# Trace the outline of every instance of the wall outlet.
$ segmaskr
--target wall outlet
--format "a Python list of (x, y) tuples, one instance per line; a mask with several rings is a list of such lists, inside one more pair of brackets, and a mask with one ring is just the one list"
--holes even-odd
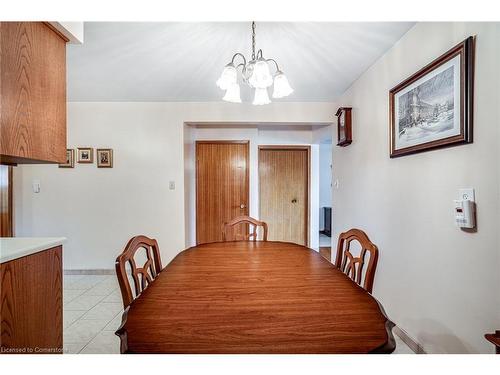
[(171, 190), (175, 190), (175, 181), (169, 181), (169, 189)]
[(469, 200), (475, 202), (475, 193), (474, 188), (462, 188), (464, 189), (459, 189), (459, 199), (464, 200)]

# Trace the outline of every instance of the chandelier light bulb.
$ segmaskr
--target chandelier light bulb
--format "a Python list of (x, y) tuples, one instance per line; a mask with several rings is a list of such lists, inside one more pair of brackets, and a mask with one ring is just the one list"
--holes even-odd
[(273, 98), (281, 98), (285, 97), (289, 95), (294, 91), (290, 85), (287, 78), (283, 72), (279, 71), (278, 72), (274, 78), (274, 83)]
[(236, 84), (237, 82), (237, 72), (236, 68), (233, 63), (228, 63), (225, 67), (220, 77), (217, 81), (216, 83), (218, 87), (224, 90), (227, 90), (232, 84)]
[(255, 90), (255, 94), (254, 99), (252, 104), (255, 105), (263, 105), (271, 103), (268, 93), (267, 88), (256, 88)]
[(240, 87), (238, 83), (232, 83), (227, 89), (225, 94), (223, 98), (224, 101), (235, 103), (241, 103), (240, 91)]
[[(274, 84), (272, 98), (282, 98), (288, 96), (294, 91), (291, 87), (287, 78), (280, 69), (277, 61), (272, 58), (264, 58), (262, 49), (256, 49), (256, 24), (252, 21), (252, 41), (251, 58), (246, 58), (244, 54), (239, 52), (234, 54), (229, 64), (225, 66), (220, 77), (216, 82), (217, 87), (226, 91), (223, 100), (228, 102), (241, 103), (240, 86), (238, 83), (238, 69), (241, 68), (241, 81), (255, 90), (253, 104), (256, 105), (263, 105), (271, 103), (267, 89)], [(273, 68), (273, 74), (271, 74), (271, 68)]]
[(266, 88), (272, 86), (273, 80), (267, 61), (262, 58), (255, 63), (252, 74), (249, 79), (249, 83), (252, 87), (257, 88)]

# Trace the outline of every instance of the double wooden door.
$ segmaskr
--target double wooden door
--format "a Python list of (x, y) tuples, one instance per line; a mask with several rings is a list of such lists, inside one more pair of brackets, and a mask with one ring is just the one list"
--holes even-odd
[[(200, 244), (221, 241), (223, 224), (238, 216), (248, 215), (249, 189), (249, 141), (196, 141), (196, 243)], [(247, 230), (246, 226), (240, 226), (237, 230), (241, 232)], [(240, 235), (244, 233), (236, 233)]]
[(309, 146), (261, 146), (259, 150), (260, 212), (260, 220), (265, 221), (269, 228), (268, 239), (272, 241), (286, 241), (308, 246), (308, 221), (309, 159)]

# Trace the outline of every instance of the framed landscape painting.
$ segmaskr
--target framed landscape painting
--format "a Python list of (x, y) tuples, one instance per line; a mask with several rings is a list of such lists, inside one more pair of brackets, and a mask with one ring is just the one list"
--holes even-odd
[(390, 112), (390, 157), (396, 157), (436, 148), (472, 142), (473, 102), (473, 76), (474, 38), (470, 37), (392, 89), (389, 94)]

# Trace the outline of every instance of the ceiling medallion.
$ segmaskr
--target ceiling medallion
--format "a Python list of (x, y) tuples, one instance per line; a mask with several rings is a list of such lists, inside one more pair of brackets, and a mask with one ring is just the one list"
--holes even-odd
[[(252, 22), (252, 53), (251, 60), (247, 62), (247, 60), (243, 54), (238, 52), (233, 55), (231, 62), (226, 65), (220, 77), (216, 83), (218, 87), (226, 91), (223, 100), (228, 102), (241, 103), (240, 86), (238, 83), (238, 70), (241, 66), (241, 75), (242, 81), (255, 90), (253, 105), (262, 105), (271, 103), (268, 93), (268, 88), (274, 84), (272, 98), (282, 98), (290, 95), (293, 91), (286, 76), (279, 68), (277, 62), (273, 59), (264, 59), (262, 50), (260, 49), (255, 53), (256, 48), (255, 41), (255, 31), (256, 27), (255, 22)], [(235, 66), (235, 61), (238, 56), (244, 61)], [(272, 63), (276, 70), (273, 76), (271, 73), (270, 65)]]

